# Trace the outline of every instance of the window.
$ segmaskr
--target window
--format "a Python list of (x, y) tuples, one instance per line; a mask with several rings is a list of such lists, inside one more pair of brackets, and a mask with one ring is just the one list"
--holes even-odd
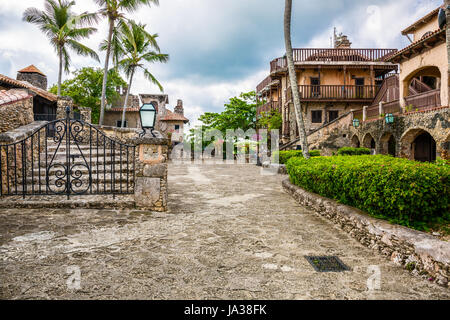
[(339, 111), (329, 111), (328, 114), (329, 118), (329, 122), (330, 122), (338, 118), (339, 116)]
[[(117, 120), (116, 125), (116, 126), (120, 128), (121, 126), (122, 128), (122, 122), (121, 120)], [(125, 121), (124, 127), (128, 127), (128, 123), (129, 122)]]
[(311, 114), (312, 119), (312, 123), (322, 123), (322, 110), (314, 110), (316, 111), (312, 111)]
[(175, 125), (175, 131), (178, 132), (180, 128), (180, 125)]

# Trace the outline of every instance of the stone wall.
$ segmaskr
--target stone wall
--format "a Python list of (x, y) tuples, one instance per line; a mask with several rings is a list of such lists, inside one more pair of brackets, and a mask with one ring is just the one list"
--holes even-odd
[(4, 104), (0, 106), (0, 133), (1, 133), (13, 130), (22, 126), (30, 124), (34, 121), (33, 116), (33, 99), (31, 96), (27, 98), (19, 101), (16, 101), (8, 104)]
[(350, 135), (350, 140), (359, 141), (362, 147), (370, 147), (368, 143), (372, 137), (376, 143), (375, 153), (379, 154), (387, 154), (387, 143), (392, 135), (395, 140), (395, 156), (414, 159), (411, 144), (418, 135), (424, 132), (428, 132), (436, 141), (437, 155), (445, 159), (449, 159), (450, 125), (450, 107), (442, 107), (407, 113), (395, 116), (395, 122), (387, 125), (384, 118), (370, 121), (362, 122), (359, 128), (349, 127)]
[(330, 220), (364, 245), (377, 251), (388, 258), (396, 264), (404, 267), (415, 275), (422, 276), (440, 285), (448, 287), (448, 280), (450, 276), (450, 243), (439, 239), (431, 235), (404, 227), (391, 224), (385, 221), (373, 218), (355, 208), (340, 204), (333, 200), (306, 191), (290, 183), (289, 179), (285, 179), (282, 186), (286, 192), (293, 196), (298, 203), (311, 208), (320, 215)]

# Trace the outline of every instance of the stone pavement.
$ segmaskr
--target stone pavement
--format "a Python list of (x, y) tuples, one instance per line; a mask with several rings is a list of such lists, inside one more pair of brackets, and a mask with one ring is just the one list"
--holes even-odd
[[(450, 291), (412, 275), (387, 260), (374, 251), (364, 247), (327, 220), (300, 206), (281, 189), (282, 176), (260, 176), (260, 168), (250, 165), (179, 165), (171, 164), (169, 168), (169, 213), (149, 213), (130, 210), (62, 209), (4, 209), (0, 211), (0, 299), (265, 299), (450, 299)], [(304, 255), (336, 255), (351, 268), (352, 272), (334, 273), (316, 273), (305, 259)], [(381, 272), (380, 290), (367, 290), (370, 266), (378, 266)], [(80, 271), (80, 284), (78, 288), (76, 269)]]

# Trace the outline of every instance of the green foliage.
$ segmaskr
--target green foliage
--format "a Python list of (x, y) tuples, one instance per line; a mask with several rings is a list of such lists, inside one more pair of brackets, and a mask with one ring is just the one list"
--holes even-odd
[(263, 112), (262, 111), (261, 116), (258, 120), (258, 126), (261, 128), (265, 128), (269, 130), (278, 130), (282, 128), (282, 116), (278, 111), (274, 110), (270, 111), (272, 112)]
[[(71, 97), (77, 105), (91, 108), (92, 112), (92, 123), (98, 123), (99, 115), (99, 111), (102, 91), (103, 69), (97, 68), (85, 67), (74, 72), (74, 78), (63, 81), (61, 88), (61, 95)], [(106, 92), (107, 100), (111, 103), (115, 102), (120, 97), (116, 91), (116, 86), (124, 86), (126, 83), (115, 69), (110, 69), (107, 81), (107, 88)], [(56, 95), (57, 92), (57, 85), (55, 85), (48, 90)]]
[(353, 155), (351, 156), (360, 155), (369, 155), (371, 154), (371, 150), (366, 148), (359, 148), (347, 147), (343, 147), (338, 150), (338, 155)]
[[(272, 159), (278, 154), (279, 158), (279, 163), (282, 164), (286, 164), (290, 158), (296, 157), (300, 157), (303, 158), (303, 154), (301, 150), (289, 150), (287, 151), (277, 151), (273, 152)], [(320, 150), (310, 150), (309, 154), (310, 154), (311, 157), (319, 157), (320, 155)]]
[(343, 156), (314, 158), (308, 161), (298, 157), (290, 159), (287, 163), (287, 169), (292, 183), (309, 191), (336, 200), (341, 203), (355, 207), (367, 212), (374, 217), (385, 219), (391, 222), (421, 230), (426, 230), (436, 224), (444, 224), (450, 222), (450, 166), (440, 166), (429, 163), (423, 163), (381, 155), (373, 156), (362, 155), (364, 156)]
[(210, 113), (208, 112), (200, 116), (199, 119), (207, 129), (216, 129), (222, 132), (225, 137), (226, 129), (233, 129), (231, 130), (241, 129), (246, 132), (249, 129), (256, 129), (256, 122), (255, 124), (257, 103), (256, 100), (256, 95), (254, 91), (246, 93), (242, 93), (237, 97), (230, 98), (229, 102), (225, 106), (225, 110), (220, 113)]

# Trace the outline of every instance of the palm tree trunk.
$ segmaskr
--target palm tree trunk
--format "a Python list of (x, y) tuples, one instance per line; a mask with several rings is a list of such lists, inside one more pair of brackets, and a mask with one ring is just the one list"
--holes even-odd
[(106, 55), (105, 59), (104, 72), (102, 87), (102, 91), (101, 104), (100, 112), (99, 125), (103, 125), (105, 109), (106, 95), (107, 76), (108, 76), (109, 61), (111, 52), (111, 43), (112, 35), (114, 27), (114, 20), (110, 19), (109, 18), (109, 22), (108, 41)]
[(289, 78), (291, 86), (297, 125), (299, 129), (300, 141), (302, 148), (303, 153), (305, 160), (310, 158), (305, 126), (303, 120), (303, 116), (302, 112), (297, 80), (293, 58), (293, 52), (291, 40), (291, 27), (292, 5), (292, 0), (285, 0), (284, 30), (286, 51), (286, 56), (289, 74)]
[(61, 96), (61, 92), (62, 76), (62, 68), (63, 62), (62, 51), (62, 47), (60, 46), (58, 46), (58, 51), (59, 65), (58, 76), (57, 93), (58, 96)]
[(130, 75), (129, 82), (128, 86), (124, 103), (123, 110), (121, 126), (122, 128), (126, 127), (124, 126), (125, 122), (125, 117), (127, 105), (129, 95), (129, 91), (130, 92), (133, 79), (134, 73), (134, 68), (133, 68)]

